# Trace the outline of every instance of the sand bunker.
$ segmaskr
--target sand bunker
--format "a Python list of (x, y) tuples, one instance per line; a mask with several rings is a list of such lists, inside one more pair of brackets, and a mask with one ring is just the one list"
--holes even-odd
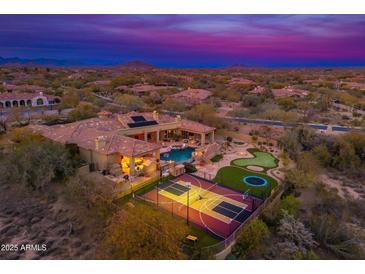
[(253, 171), (262, 171), (265, 169), (263, 167), (257, 166), (250, 166), (252, 165), (246, 167), (246, 168)]

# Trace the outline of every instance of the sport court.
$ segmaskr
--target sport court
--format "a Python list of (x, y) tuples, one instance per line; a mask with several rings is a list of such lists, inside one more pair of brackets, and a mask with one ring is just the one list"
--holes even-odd
[(188, 219), (192, 223), (220, 238), (227, 238), (241, 225), (262, 202), (260, 199), (218, 185), (208, 180), (189, 174), (183, 174), (171, 181), (160, 184), (154, 189), (142, 195), (142, 199), (158, 204), (158, 206), (168, 210), (172, 215), (176, 215)]

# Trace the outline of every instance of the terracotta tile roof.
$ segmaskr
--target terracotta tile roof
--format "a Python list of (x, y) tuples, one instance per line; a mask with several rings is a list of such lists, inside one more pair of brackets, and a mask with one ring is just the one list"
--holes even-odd
[[(127, 123), (132, 122), (131, 116), (142, 116), (147, 120), (154, 120), (153, 113), (145, 113), (131, 112), (126, 114), (120, 114), (109, 117), (99, 118), (92, 118), (68, 124), (58, 125), (53, 126), (35, 125), (30, 126), (33, 132), (40, 134), (45, 137), (63, 144), (74, 143), (85, 149), (91, 149), (104, 154), (109, 154), (118, 153), (129, 156), (135, 156), (158, 149), (160, 145), (124, 136), (119, 130), (128, 128)], [(181, 129), (198, 133), (208, 133), (215, 130), (215, 128), (204, 125), (200, 123), (184, 119), (181, 119)], [(161, 124), (164, 123), (179, 122), (177, 118), (168, 115), (158, 114), (156, 121)], [(99, 144), (104, 143), (100, 146), (97, 146), (97, 140), (99, 140)]]
[(124, 136), (120, 134), (113, 132), (107, 132), (96, 130), (93, 128), (83, 128), (73, 133), (68, 143), (74, 143), (85, 149), (90, 149), (98, 152), (104, 154), (108, 155), (118, 153), (128, 156), (136, 156), (155, 150), (159, 149), (161, 146), (157, 144), (147, 142)]
[(239, 84), (246, 85), (255, 83), (251, 80), (239, 77), (234, 77), (236, 78), (232, 78), (229, 83), (232, 85), (237, 84)]
[[(119, 121), (117, 116), (110, 116), (112, 117), (99, 118), (97, 117), (84, 120), (72, 123), (73, 124), (79, 125), (82, 127), (90, 127), (103, 131), (115, 131), (120, 129), (127, 128)], [(72, 124), (70, 124), (66, 124), (62, 126), (68, 126)]]
[(190, 131), (201, 133), (208, 133), (215, 130), (215, 128), (202, 124), (201, 123), (185, 119), (182, 119), (181, 122), (181, 129), (185, 130)]
[(149, 112), (142, 112), (144, 113), (138, 112), (133, 112), (135, 111), (124, 114), (118, 114), (117, 117), (118, 121), (122, 124), (124, 128), (128, 128), (128, 123), (134, 123), (133, 119), (130, 117), (137, 116), (142, 116), (144, 117), (146, 121), (150, 121), (154, 120), (159, 124), (169, 123), (177, 121), (175, 120), (177, 119), (173, 117), (168, 115), (161, 114), (159, 113), (156, 118), (155, 116), (154, 118), (153, 113)]
[(84, 149), (93, 150), (103, 154), (109, 155), (117, 153), (128, 156), (136, 156), (159, 149), (161, 146), (157, 144), (147, 142), (124, 136), (116, 132), (108, 131), (110, 132), (94, 129), (96, 128), (83, 127), (79, 125), (62, 126), (56, 126), (50, 127), (46, 126), (34, 125), (30, 128), (35, 132), (54, 141), (66, 144), (71, 144), (73, 143)]

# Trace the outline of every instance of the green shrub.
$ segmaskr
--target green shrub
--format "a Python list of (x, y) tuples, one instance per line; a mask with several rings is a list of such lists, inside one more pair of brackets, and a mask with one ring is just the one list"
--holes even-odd
[(193, 173), (197, 171), (196, 167), (192, 164), (190, 163), (184, 163), (185, 171), (188, 173)]
[(219, 162), (222, 158), (223, 160), (223, 155), (221, 154), (217, 154), (219, 155), (216, 155), (212, 158), (211, 159), (212, 162)]

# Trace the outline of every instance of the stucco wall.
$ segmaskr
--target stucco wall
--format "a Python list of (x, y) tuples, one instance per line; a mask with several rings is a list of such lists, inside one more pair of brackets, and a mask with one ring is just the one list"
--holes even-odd
[(109, 156), (93, 151), (86, 150), (82, 148), (80, 148), (80, 156), (81, 158), (89, 163), (93, 163), (95, 164), (95, 168), (98, 170), (108, 169), (109, 165), (111, 164), (118, 163), (119, 159), (118, 155), (109, 155)]

